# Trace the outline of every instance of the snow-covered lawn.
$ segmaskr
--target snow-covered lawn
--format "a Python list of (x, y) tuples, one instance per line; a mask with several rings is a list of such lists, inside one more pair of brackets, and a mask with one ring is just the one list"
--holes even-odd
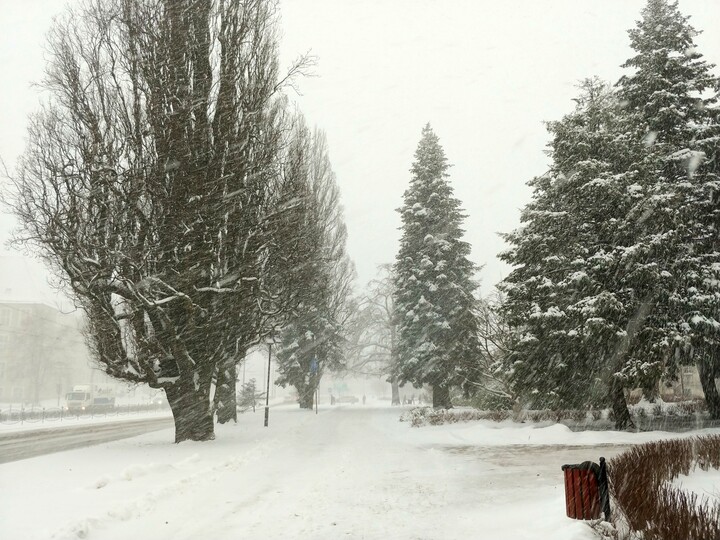
[(0, 465), (0, 538), (35, 540), (74, 538), (139, 540), (224, 539), (466, 539), (470, 538), (515, 539), (594, 539), (588, 525), (566, 519), (561, 464), (617, 455), (627, 444), (664, 436), (659, 434), (572, 433), (561, 425), (544, 428), (485, 422), (416, 428), (398, 422), (399, 409), (356, 406), (325, 407), (317, 414), (286, 407), (271, 410), (270, 427), (264, 429), (262, 409), (242, 415), (238, 425), (218, 426), (215, 442), (172, 444), (172, 429), (116, 442)]
[(698, 504), (708, 504), (712, 505), (720, 503), (720, 470), (712, 469), (708, 470), (697, 469), (688, 475), (681, 475), (672, 482), (674, 486), (688, 492), (696, 493)]

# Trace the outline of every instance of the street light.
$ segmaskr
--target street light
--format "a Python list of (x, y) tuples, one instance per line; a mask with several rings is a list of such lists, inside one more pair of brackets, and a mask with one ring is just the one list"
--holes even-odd
[(266, 402), (264, 420), (264, 427), (268, 427), (269, 421), (269, 397), (271, 362), (271, 353), (272, 341), (268, 341), (268, 366), (267, 379), (266, 398)]
[[(311, 376), (317, 376), (318, 368), (318, 361), (316, 355), (311, 359), (310, 370)], [(315, 395), (315, 411), (318, 415), (318, 401), (319, 401), (318, 397), (319, 381), (318, 382), (314, 393)]]

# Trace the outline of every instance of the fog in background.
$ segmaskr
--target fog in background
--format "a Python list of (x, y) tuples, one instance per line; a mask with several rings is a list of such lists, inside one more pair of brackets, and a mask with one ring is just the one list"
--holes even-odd
[[(505, 246), (497, 234), (519, 226), (520, 208), (530, 199), (526, 181), (548, 169), (544, 149), (548, 139), (542, 122), (559, 118), (572, 109), (578, 80), (595, 75), (615, 83), (622, 73), (620, 66), (631, 54), (627, 32), (639, 17), (645, 0), (606, 0), (602, 2), (573, 0), (285, 0), (281, 2), (283, 59), (287, 62), (308, 51), (318, 58), (314, 76), (298, 80), (299, 95), (293, 96), (310, 122), (327, 131), (331, 158), (342, 193), (349, 235), (348, 249), (358, 268), (358, 287), (374, 277), (378, 265), (394, 261), (401, 222), (396, 210), (409, 181), (409, 170), (422, 126), (430, 121), (452, 164), (451, 180), (466, 211), (466, 238), (473, 246), (472, 260), (483, 267), (480, 277), (486, 294), (510, 269), (495, 257)], [(23, 148), (27, 115), (37, 107), (38, 93), (30, 84), (42, 78), (45, 34), (53, 16), (62, 10), (62, 0), (0, 0), (0, 67), (0, 155), (11, 173)], [(720, 2), (713, 0), (681, 0), (679, 8), (699, 30), (720, 18)], [(700, 52), (712, 63), (720, 63), (720, 41), (704, 34), (695, 39)], [(0, 240), (5, 243), (14, 220), (4, 214), (0, 218)]]

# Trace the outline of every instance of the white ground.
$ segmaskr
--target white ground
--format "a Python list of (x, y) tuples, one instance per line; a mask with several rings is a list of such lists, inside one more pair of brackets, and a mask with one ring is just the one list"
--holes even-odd
[(674, 485), (682, 489), (696, 494), (698, 504), (709, 504), (711, 505), (720, 504), (720, 470), (714, 470), (712, 469), (705, 471), (697, 469), (688, 475), (681, 475), (673, 481)]
[(219, 426), (215, 442), (172, 444), (173, 430), (165, 430), (131, 439), (0, 465), (0, 538), (35, 540), (78, 538), (131, 540), (154, 539), (369, 539), (593, 539), (588, 525), (565, 518), (561, 464), (619, 454), (625, 444), (660, 438), (668, 434), (572, 433), (562, 426), (538, 427), (484, 422), (417, 428), (398, 422), (399, 409), (355, 405), (320, 409), (319, 415), (282, 406), (271, 409), (270, 428), (264, 428), (262, 410), (242, 415), (238, 425)]

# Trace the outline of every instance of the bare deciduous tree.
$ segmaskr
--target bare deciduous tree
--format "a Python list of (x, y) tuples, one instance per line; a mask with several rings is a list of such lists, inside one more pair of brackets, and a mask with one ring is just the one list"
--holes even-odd
[(308, 64), (301, 59), (284, 78), (279, 75), (276, 29), (276, 6), (273, 0), (89, 0), (57, 21), (49, 37), (49, 62), (44, 83), (48, 102), (31, 118), (27, 148), (18, 173), (12, 205), (22, 225), (16, 241), (32, 244), (57, 271), (88, 316), (90, 337), (96, 358), (112, 376), (165, 389), (175, 419), (176, 441), (213, 439), (211, 401), (213, 378), (233, 397), (234, 369), (240, 353), (257, 340), (284, 301), (281, 281), (266, 272), (277, 224), (275, 201), (277, 155), (283, 138), (284, 110), (282, 87)]
[(396, 362), (396, 326), (393, 296), (394, 288), (391, 265), (381, 265), (379, 269), (378, 277), (369, 282), (364, 293), (358, 298), (356, 311), (351, 321), (347, 349), (348, 359), (348, 368), (350, 372), (366, 375), (387, 376), (392, 388), (392, 405), (400, 405), (399, 383), (393, 368)]

